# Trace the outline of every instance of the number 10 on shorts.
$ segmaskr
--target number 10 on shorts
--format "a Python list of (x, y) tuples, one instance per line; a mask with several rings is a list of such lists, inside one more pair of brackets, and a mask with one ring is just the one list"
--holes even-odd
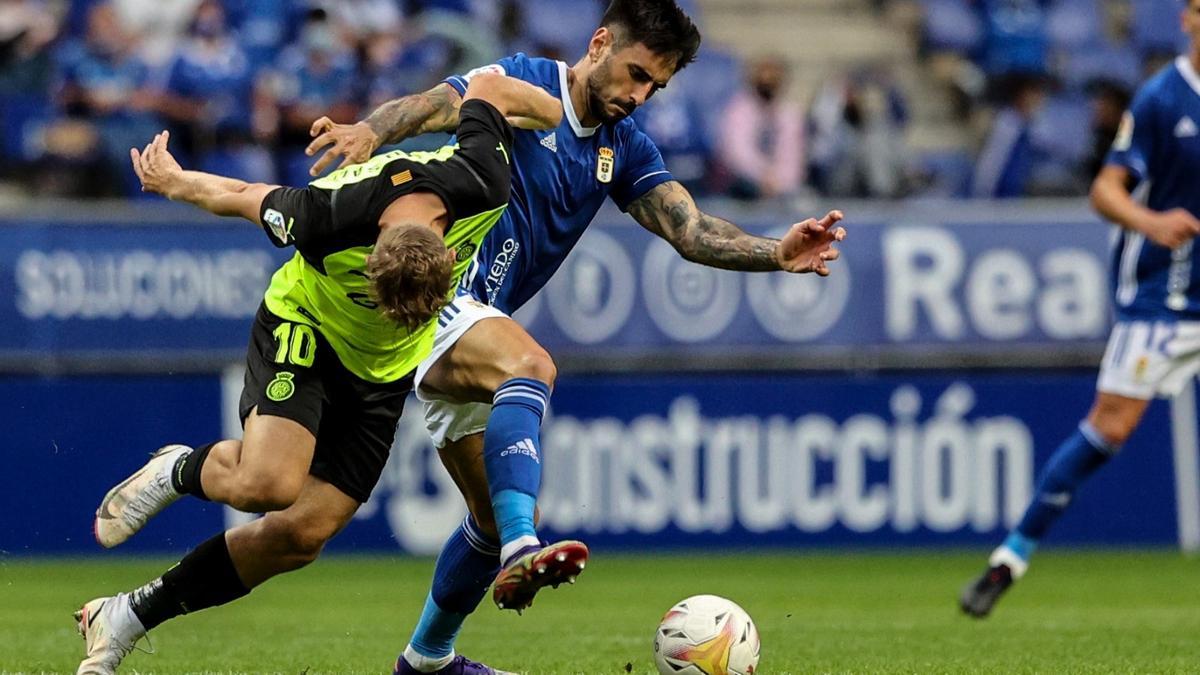
[(287, 363), (306, 368), (314, 363), (316, 344), (315, 336), (311, 327), (304, 324), (296, 324), (284, 322), (274, 329), (273, 334), (278, 345), (274, 361), (280, 364)]

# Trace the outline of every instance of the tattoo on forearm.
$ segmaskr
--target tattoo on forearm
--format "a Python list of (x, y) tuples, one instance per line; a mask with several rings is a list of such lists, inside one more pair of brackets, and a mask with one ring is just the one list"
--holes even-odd
[(686, 260), (713, 267), (741, 271), (772, 271), (780, 269), (776, 254), (777, 240), (750, 235), (732, 223), (701, 212), (686, 189), (677, 182), (669, 182), (658, 186), (629, 205), (629, 213), (641, 224), (670, 242)]
[(391, 144), (422, 133), (453, 130), (457, 125), (461, 98), (449, 85), (442, 84), (424, 93), (411, 95), (390, 101), (379, 106), (364, 122), (380, 137), (381, 144)]

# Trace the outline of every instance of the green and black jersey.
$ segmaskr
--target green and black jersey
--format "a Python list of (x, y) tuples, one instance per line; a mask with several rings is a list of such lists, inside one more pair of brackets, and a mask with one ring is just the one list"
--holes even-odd
[(457, 251), (452, 289), (466, 270), (485, 236), (503, 213), (509, 197), (512, 130), (496, 108), (475, 98), (462, 104), (456, 144), (433, 152), (389, 152), (335, 172), (300, 189), (280, 188), (267, 195), (261, 208), (261, 222), (275, 246), (294, 245), (297, 253), (274, 274), (264, 297), (267, 310), (288, 321), (310, 325), (321, 332), (349, 371), (368, 382), (393, 382), (407, 375), (431, 351), (436, 322), (432, 320), (413, 332), (383, 317), (371, 296), (365, 262), (379, 234), (379, 218), (388, 205), (401, 196), (421, 190), (437, 194), (445, 204), (451, 224), (445, 235), (446, 247)]

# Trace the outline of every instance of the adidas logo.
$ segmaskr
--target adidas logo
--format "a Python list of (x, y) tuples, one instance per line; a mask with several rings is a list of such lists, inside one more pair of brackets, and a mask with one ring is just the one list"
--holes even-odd
[(1195, 122), (1189, 117), (1185, 116), (1180, 119), (1175, 128), (1174, 132), (1175, 138), (1180, 138), (1195, 137), (1200, 133)]
[(527, 438), (507, 447), (500, 454), (501, 457), (512, 455), (524, 455), (530, 457), (536, 462), (540, 464), (538, 452), (531, 439)]
[(552, 132), (548, 135), (540, 140), (540, 144), (555, 153), (557, 152), (556, 132)]

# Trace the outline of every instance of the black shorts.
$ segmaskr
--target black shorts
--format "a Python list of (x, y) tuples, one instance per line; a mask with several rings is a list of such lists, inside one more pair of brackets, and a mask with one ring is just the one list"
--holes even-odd
[(407, 394), (412, 390), (413, 374), (391, 383), (374, 383), (363, 380), (346, 369), (333, 349), (320, 333), (309, 325), (285, 321), (260, 305), (251, 333), (244, 384), (239, 407), (242, 424), (256, 406), (259, 414), (282, 417), (300, 423), (316, 437), (316, 449), (309, 473), (333, 485), (358, 502), (367, 502), (386, 464)]

